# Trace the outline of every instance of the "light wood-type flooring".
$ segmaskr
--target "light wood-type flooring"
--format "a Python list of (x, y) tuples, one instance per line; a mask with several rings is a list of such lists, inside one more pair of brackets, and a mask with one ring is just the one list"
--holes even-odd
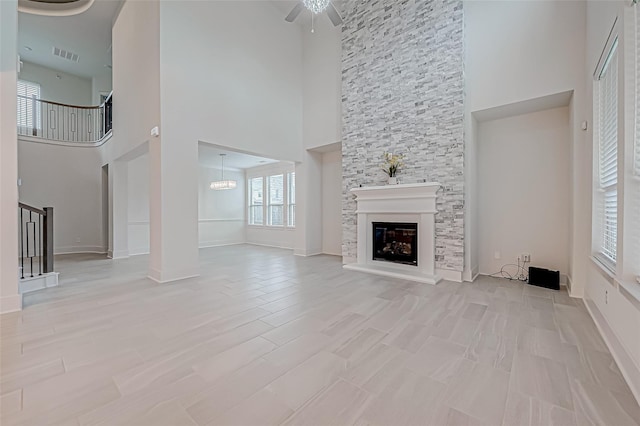
[(61, 424), (68, 425), (304, 425), (378, 424), (383, 425), (640, 425), (640, 409), (582, 303), (561, 292), (552, 291), (502, 279), (482, 277), (473, 283), (442, 282), (437, 287), (342, 270), (340, 258), (330, 256), (296, 257), (286, 250), (242, 245), (201, 250), (200, 277), (160, 285), (146, 278), (147, 256), (114, 261), (95, 255), (69, 255), (56, 258), (61, 286), (26, 295), (24, 311), (1, 316), (1, 426)]

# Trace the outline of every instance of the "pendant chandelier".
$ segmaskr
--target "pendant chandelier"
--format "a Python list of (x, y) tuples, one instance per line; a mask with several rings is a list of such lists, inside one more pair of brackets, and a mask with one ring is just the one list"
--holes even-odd
[(306, 7), (315, 14), (317, 14), (323, 12), (328, 6), (330, 2), (330, 0), (303, 0), (303, 3), (305, 7)]
[(213, 190), (225, 190), (232, 189), (236, 188), (237, 184), (236, 180), (224, 180), (224, 158), (227, 154), (220, 154), (222, 167), (221, 170), (222, 171), (221, 176), (221, 180), (211, 182), (210, 187)]

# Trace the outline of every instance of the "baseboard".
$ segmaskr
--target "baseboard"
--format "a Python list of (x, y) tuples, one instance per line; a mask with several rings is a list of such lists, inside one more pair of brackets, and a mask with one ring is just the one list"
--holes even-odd
[(246, 242), (245, 244), (257, 246), (267, 247), (284, 249), (293, 250), (293, 247), (283, 246), (279, 245), (275, 245), (263, 243), (253, 242)]
[(54, 249), (54, 255), (70, 254), (83, 253), (87, 253), (104, 254), (108, 252), (101, 246), (69, 246), (67, 247), (59, 247)]
[(436, 268), (435, 270), (435, 274), (445, 280), (450, 281), (459, 282), (463, 282), (463, 275), (462, 271), (457, 271), (453, 270)]
[(310, 252), (298, 251), (294, 250), (294, 254), (295, 256), (306, 257), (316, 256), (318, 255), (325, 254), (320, 251), (314, 252)]
[(294, 249), (294, 255), (299, 256), (306, 257), (319, 255), (324, 253), (320, 247), (308, 250), (300, 249)]
[(472, 282), (476, 279), (479, 274), (479, 266), (476, 265), (476, 266), (469, 269), (465, 269), (463, 273), (463, 280), (466, 282)]
[[(199, 273), (188, 272), (187, 270), (173, 271), (161, 271), (153, 268), (149, 268), (148, 278), (156, 282), (161, 284), (192, 278), (199, 276)], [(190, 268), (189, 271), (197, 270), (197, 266), (196, 268)]]
[(22, 310), (22, 294), (17, 294), (15, 295), (0, 297), (0, 314), (3, 314)]
[(111, 258), (112, 259), (119, 259), (128, 258), (129, 254), (128, 250), (124, 250), (112, 251), (111, 250), (107, 252), (107, 257)]
[(633, 360), (628, 354), (619, 340), (594, 302), (590, 300), (583, 299), (586, 308), (594, 322), (620, 370), (622, 374), (638, 403), (640, 404), (640, 368), (636, 366)]
[(148, 247), (138, 247), (140, 248), (130, 249), (128, 252), (129, 256), (144, 255), (146, 255), (150, 253), (150, 248)]
[(243, 241), (206, 241), (204, 242), (200, 242), (198, 248), (200, 249), (205, 248), (222, 247), (226, 246), (241, 245), (246, 243)]

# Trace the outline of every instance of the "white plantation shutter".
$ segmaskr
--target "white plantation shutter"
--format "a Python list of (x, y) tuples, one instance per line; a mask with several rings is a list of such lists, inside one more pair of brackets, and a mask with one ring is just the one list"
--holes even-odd
[(625, 186), (627, 187), (625, 195), (625, 203), (628, 207), (625, 217), (625, 238), (630, 238), (625, 244), (625, 272), (640, 279), (640, 7), (637, 3), (634, 8), (635, 18), (636, 43), (635, 48), (635, 67), (636, 97), (635, 101), (636, 109), (636, 123), (634, 139), (633, 175), (635, 175)]
[(616, 261), (617, 235), (617, 191), (615, 189), (604, 192), (604, 216), (603, 233), (602, 237), (603, 241), (601, 251), (608, 259), (614, 262)]
[(636, 35), (636, 89), (636, 128), (634, 144), (634, 174), (640, 178), (640, 10), (640, 6), (635, 5)]
[[(39, 108), (34, 108), (34, 103), (33, 98), (40, 99), (40, 87), (38, 84), (22, 80), (18, 80), (17, 85), (17, 124), (19, 127), (32, 129), (35, 128), (39, 128), (40, 119), (39, 114)], [(34, 117), (34, 109), (36, 111)]]
[(618, 67), (617, 39), (613, 44), (600, 74), (598, 84), (599, 162), (599, 184), (602, 195), (601, 200), (602, 204), (601, 243), (599, 249), (600, 253), (610, 262), (616, 263), (618, 218), (617, 205), (618, 191), (617, 187), (618, 175)]

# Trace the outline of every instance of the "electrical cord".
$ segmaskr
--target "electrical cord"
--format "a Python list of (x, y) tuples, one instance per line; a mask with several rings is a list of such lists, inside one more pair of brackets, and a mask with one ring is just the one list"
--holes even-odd
[[(489, 275), (493, 277), (498, 276), (509, 280), (528, 281), (528, 270), (526, 267), (527, 263), (531, 262), (523, 261), (521, 266), (520, 258), (518, 256), (517, 264), (506, 264), (501, 267), (500, 271)], [(513, 275), (504, 269), (508, 267), (516, 267), (516, 271)]]

